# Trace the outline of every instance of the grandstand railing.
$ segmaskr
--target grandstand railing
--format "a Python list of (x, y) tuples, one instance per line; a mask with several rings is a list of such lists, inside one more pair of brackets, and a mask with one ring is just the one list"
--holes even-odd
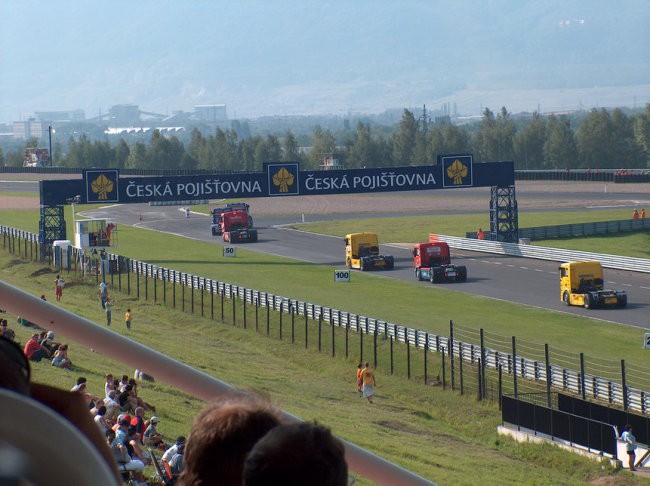
[[(484, 370), (503, 372), (513, 380), (511, 385), (516, 393), (519, 377), (535, 383), (604, 401), (612, 405), (647, 413), (650, 406), (650, 384), (645, 370), (625, 367), (625, 361), (617, 362), (598, 360), (585, 360), (585, 355), (554, 349), (552, 353), (547, 344), (543, 346), (533, 343), (518, 342), (514, 336), (510, 339), (474, 330), (456, 327), (451, 323), (448, 337), (375, 318), (341, 310), (187, 273), (109, 253), (107, 259), (126, 266), (128, 271), (148, 279), (169, 282), (206, 293), (244, 302), (280, 312), (289, 312), (362, 334), (383, 337), (420, 349), (440, 353), (453, 359), (479, 366)], [(33, 243), (38, 241), (37, 234), (0, 226), (4, 240), (24, 239)], [(562, 250), (566, 257), (559, 260), (601, 259), (608, 256)], [(470, 240), (473, 245), (491, 245), (502, 248), (509, 245), (528, 248), (524, 245)], [(28, 245), (13, 242), (13, 249), (28, 258)], [(465, 240), (461, 238), (444, 237), (446, 241)], [(76, 249), (70, 248), (74, 255), (70, 260), (77, 261)], [(575, 363), (575, 369), (560, 363)], [(525, 352), (517, 351), (518, 344)], [(29, 251), (37, 257), (38, 251)], [(452, 389), (454, 387), (452, 367)]]

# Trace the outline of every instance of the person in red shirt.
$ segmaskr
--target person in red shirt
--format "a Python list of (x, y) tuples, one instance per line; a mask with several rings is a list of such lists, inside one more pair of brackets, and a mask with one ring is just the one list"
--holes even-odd
[(486, 239), (485, 238), (485, 234), (484, 232), (480, 227), (477, 233), (477, 239), (482, 240)]
[(26, 343), (23, 351), (26, 357), (31, 361), (38, 362), (45, 357), (49, 358), (51, 353), (38, 342), (39, 334), (35, 333)]
[(641, 213), (641, 218), (644, 219), (645, 219), (645, 208), (642, 208)]
[(637, 209), (634, 209), (632, 219), (639, 219), (639, 213)]

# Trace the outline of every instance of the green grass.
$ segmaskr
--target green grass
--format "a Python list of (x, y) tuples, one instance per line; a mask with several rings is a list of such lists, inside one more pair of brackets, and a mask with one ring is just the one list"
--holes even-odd
[[(418, 384), (399, 376), (389, 376), (384, 369), (379, 369), (376, 403), (372, 407), (357, 396), (354, 380), (354, 359), (332, 358), (327, 354), (263, 336), (252, 330), (212, 321), (113, 291), (118, 303), (114, 315), (114, 331), (125, 334), (119, 318), (126, 305), (134, 309), (135, 317), (130, 337), (234, 385), (267, 393), (278, 406), (306, 420), (315, 419), (331, 427), (336, 434), (441, 484), (475, 485), (533, 484), (538, 485), (581, 485), (609, 477), (621, 484), (641, 484), (627, 473), (611, 471), (597, 463), (546, 445), (518, 444), (495, 434), (501, 415), (494, 403), (476, 402), (474, 397)], [(33, 364), (33, 380), (70, 388), (79, 375), (87, 376), (90, 392), (100, 393), (105, 372), (132, 374), (131, 370), (109, 358), (75, 345), (69, 337), (58, 335), (59, 339), (71, 342), (70, 356), (76, 368), (72, 373), (53, 368), (44, 362)], [(140, 394), (146, 401), (154, 403), (162, 420), (159, 428), (168, 438), (187, 433), (192, 419), (202, 405), (199, 401), (162, 383), (141, 383)], [(27, 263), (0, 250), (0, 274), (3, 280), (34, 294), (51, 293), (54, 271), (35, 263)], [(102, 325), (103, 315), (96, 297), (96, 283), (84, 281), (69, 274), (61, 305)], [(31, 330), (13, 324), (20, 340), (25, 341)], [(357, 484), (371, 484), (360, 477)], [(5, 315), (13, 323), (16, 316)]]

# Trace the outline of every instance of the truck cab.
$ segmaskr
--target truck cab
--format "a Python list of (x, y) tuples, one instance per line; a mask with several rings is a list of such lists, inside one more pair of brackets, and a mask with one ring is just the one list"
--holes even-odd
[(428, 242), (426, 243), (419, 243), (415, 245), (412, 252), (415, 277), (419, 280), (428, 280), (432, 283), (445, 282), (463, 282), (467, 280), (467, 270), (465, 266), (451, 264), (450, 251), (448, 244), (445, 242)]
[(605, 289), (602, 266), (599, 261), (578, 261), (562, 263), (559, 268), (560, 276), (560, 298), (567, 305), (583, 306), (587, 308), (598, 307), (624, 307), (627, 303), (627, 295), (625, 291), (620, 291)]
[(352, 268), (359, 269), (363, 271), (373, 269), (385, 269), (389, 270), (394, 268), (394, 260), (393, 256), (380, 254), (378, 238), (375, 233), (367, 233), (357, 233), (349, 234), (345, 236), (346, 257), (345, 262), (347, 268)]
[(249, 221), (249, 216), (247, 212), (242, 210), (235, 210), (221, 213), (220, 226), (220, 231), (223, 236), (223, 241), (232, 243), (243, 242), (256, 242), (258, 238), (257, 230), (250, 228)]
[(211, 231), (213, 236), (221, 236), (223, 233), (222, 219), (224, 213), (235, 211), (242, 211), (246, 212), (248, 219), (248, 229), (253, 228), (253, 218), (250, 212), (250, 205), (244, 202), (239, 202), (237, 203), (230, 203), (223, 207), (214, 208), (212, 212)]

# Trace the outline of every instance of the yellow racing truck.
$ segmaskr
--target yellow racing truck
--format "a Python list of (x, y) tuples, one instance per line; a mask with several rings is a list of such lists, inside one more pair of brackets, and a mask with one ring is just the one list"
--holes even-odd
[(576, 261), (561, 264), (559, 268), (560, 272), (560, 292), (561, 300), (567, 305), (583, 306), (587, 308), (600, 307), (625, 307), (627, 303), (627, 295), (625, 291), (610, 290), (604, 288), (603, 271), (599, 261)]
[(394, 260), (393, 256), (380, 254), (379, 249), (378, 236), (374, 233), (353, 233), (345, 236), (346, 256), (345, 263), (347, 268), (352, 268), (359, 269), (363, 271), (373, 269), (384, 269), (389, 270), (394, 268)]

